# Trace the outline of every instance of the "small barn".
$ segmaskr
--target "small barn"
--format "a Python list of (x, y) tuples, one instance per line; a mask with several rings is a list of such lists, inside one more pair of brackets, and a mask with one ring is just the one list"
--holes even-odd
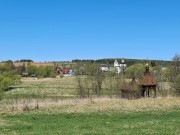
[(144, 75), (139, 81), (139, 84), (141, 88), (141, 93), (142, 97), (149, 97), (153, 95), (150, 95), (150, 91), (153, 90), (154, 94), (153, 96), (156, 97), (156, 95), (157, 91), (156, 93), (157, 82), (153, 76), (152, 75), (150, 71), (149, 70), (149, 66), (150, 65), (146, 64)]

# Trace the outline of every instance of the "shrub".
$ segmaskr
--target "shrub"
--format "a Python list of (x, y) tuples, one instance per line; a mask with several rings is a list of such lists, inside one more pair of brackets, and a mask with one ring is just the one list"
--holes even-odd
[(133, 78), (131, 77), (140, 78), (143, 76), (144, 66), (143, 64), (136, 64), (131, 66), (127, 68), (126, 67), (125, 73), (127, 78)]
[(38, 77), (43, 78), (51, 77), (54, 78), (56, 77), (56, 73), (55, 75), (53, 67), (49, 66), (44, 66), (46, 67), (41, 66), (37, 68), (37, 71)]
[(0, 99), (1, 101), (3, 97), (3, 93), (4, 94), (2, 90), (0, 90)]
[(1, 72), (0, 77), (0, 90), (5, 90), (9, 88), (9, 86), (14, 85), (20, 82), (20, 76), (15, 74), (15, 72), (13, 71), (3, 71), (5, 72)]
[(37, 67), (33, 65), (28, 65), (27, 70), (27, 71), (30, 75), (35, 74), (37, 74)]
[(175, 86), (176, 93), (179, 97), (180, 95), (180, 74), (179, 74), (176, 79)]
[(20, 81), (21, 77), (18, 75), (16, 75), (14, 71), (0, 71), (1, 72), (0, 75), (0, 99), (2, 99), (3, 93), (3, 91), (7, 90), (11, 87), (10, 86), (20, 83)]

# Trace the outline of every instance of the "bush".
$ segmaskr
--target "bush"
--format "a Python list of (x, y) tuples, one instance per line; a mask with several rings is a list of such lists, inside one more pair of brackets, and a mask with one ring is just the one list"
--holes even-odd
[(20, 82), (20, 76), (16, 75), (15, 72), (11, 71), (4, 71), (6, 72), (1, 72), (0, 79), (0, 90), (5, 90), (9, 88), (9, 86), (14, 85)]
[(30, 75), (37, 74), (37, 67), (33, 65), (28, 65), (27, 67), (27, 71)]
[(4, 94), (2, 90), (0, 90), (0, 100), (2, 100)]
[(43, 78), (51, 77), (54, 78), (56, 77), (56, 73), (55, 75), (53, 67), (49, 66), (44, 66), (46, 67), (41, 66), (39, 67), (38, 67), (37, 71), (38, 77)]
[(179, 74), (176, 79), (175, 86), (176, 93), (179, 97), (180, 95), (180, 74)]
[(14, 71), (0, 71), (1, 72), (0, 75), (0, 99), (2, 99), (3, 93), (3, 91), (8, 90), (10, 86), (20, 83), (20, 81), (21, 77), (18, 75), (16, 75)]
[(129, 66), (129, 67), (125, 69), (125, 74), (127, 78), (131, 79), (133, 77), (137, 78), (141, 78), (143, 76), (144, 66), (143, 64), (134, 64), (136, 65)]
[(56, 74), (53, 72), (51, 72), (49, 77), (54, 78), (56, 78)]
[(60, 75), (60, 78), (63, 78), (64, 76), (62, 72)]

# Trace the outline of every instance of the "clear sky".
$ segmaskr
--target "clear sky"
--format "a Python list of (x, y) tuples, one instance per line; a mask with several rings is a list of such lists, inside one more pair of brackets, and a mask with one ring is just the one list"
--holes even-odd
[(35, 61), (59, 61), (77, 59), (89, 59), (112, 58), (129, 58), (152, 59), (170, 60), (176, 53), (180, 54), (180, 0), (0, 0), (0, 61), (9, 59), (13, 60), (26, 59), (31, 59)]

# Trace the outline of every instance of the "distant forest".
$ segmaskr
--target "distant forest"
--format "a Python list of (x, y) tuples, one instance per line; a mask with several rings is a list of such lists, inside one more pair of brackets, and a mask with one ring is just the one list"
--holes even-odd
[[(143, 60), (139, 59), (124, 59), (126, 64), (129, 66), (139, 63), (144, 64), (148, 63), (153, 67), (159, 65), (160, 65), (164, 67), (166, 67), (170, 65), (171, 63), (171, 61), (157, 60), (149, 60), (141, 59)], [(102, 64), (106, 66), (111, 66), (113, 65), (115, 60), (119, 60), (118, 61), (120, 64), (122, 60), (122, 58), (113, 59), (109, 58), (110, 59), (106, 59), (90, 60), (85, 60), (75, 59), (71, 61), (74, 63), (80, 63), (80, 62), (84, 63), (88, 62), (89, 63), (97, 63)]]
[(14, 61), (15, 62), (35, 62), (33, 60), (29, 59), (23, 59)]
[[(160, 65), (160, 66), (165, 67), (169, 66), (171, 63), (171, 61), (159, 60), (153, 60), (137, 59), (125, 59), (127, 58), (124, 59), (126, 64), (129, 66), (136, 64), (140, 64), (138, 63), (144, 64), (149, 63), (152, 67)], [(115, 60), (117, 60), (120, 64), (122, 60), (122, 58), (109, 58), (107, 59), (102, 59), (94, 60), (90, 59), (86, 60), (75, 59), (70, 62), (75, 63), (96, 63), (100, 64), (104, 66), (113, 66)], [(15, 62), (34, 62), (33, 60), (29, 59), (23, 59), (14, 61)], [(55, 61), (51, 61), (54, 63), (71, 63), (68, 61), (60, 61), (62, 62)], [(12, 60), (8, 60), (9, 62), (13, 62)], [(2, 61), (2, 63), (4, 62), (8, 62), (6, 61)]]

